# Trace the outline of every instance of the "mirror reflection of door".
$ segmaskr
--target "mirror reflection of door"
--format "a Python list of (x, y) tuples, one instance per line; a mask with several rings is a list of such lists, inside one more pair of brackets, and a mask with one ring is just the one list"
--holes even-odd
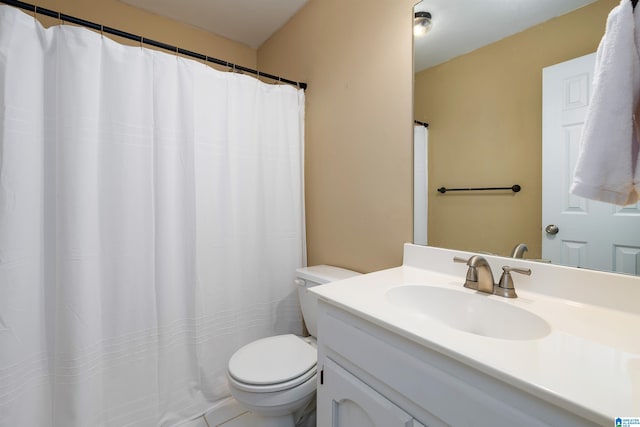
[(595, 60), (595, 53), (547, 67), (543, 71), (543, 125), (542, 238), (542, 257), (557, 264), (631, 274), (640, 274), (640, 204), (622, 207), (586, 199), (569, 194), (569, 190), (577, 158), (580, 137), (589, 100)]

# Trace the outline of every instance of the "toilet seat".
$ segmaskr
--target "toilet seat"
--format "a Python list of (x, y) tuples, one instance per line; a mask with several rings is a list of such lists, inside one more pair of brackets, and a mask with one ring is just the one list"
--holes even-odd
[(260, 339), (248, 344), (236, 351), (229, 361), (228, 368), (229, 381), (238, 389), (250, 392), (265, 393), (285, 390), (296, 387), (312, 378), (316, 373), (317, 350), (305, 340), (293, 334), (287, 334)]

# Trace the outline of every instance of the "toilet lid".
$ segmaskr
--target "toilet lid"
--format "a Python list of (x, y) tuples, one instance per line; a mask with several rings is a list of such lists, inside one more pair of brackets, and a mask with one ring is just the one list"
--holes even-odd
[(236, 351), (229, 361), (228, 368), (229, 374), (236, 380), (246, 384), (257, 385), (268, 385), (286, 382), (301, 376), (315, 367), (317, 360), (317, 351), (311, 345), (295, 335), (287, 334), (261, 339), (248, 344)]

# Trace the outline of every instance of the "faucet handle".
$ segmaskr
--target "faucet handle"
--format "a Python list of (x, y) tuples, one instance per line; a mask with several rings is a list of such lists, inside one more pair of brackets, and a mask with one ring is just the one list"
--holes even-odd
[(494, 290), (494, 294), (509, 298), (516, 298), (517, 296), (515, 290), (514, 283), (512, 277), (510, 273), (515, 272), (520, 274), (531, 275), (531, 270), (529, 269), (516, 268), (508, 266), (502, 266), (503, 272), (498, 284)]
[(527, 268), (526, 269), (522, 268), (518, 268), (507, 266), (503, 266), (502, 268), (504, 272), (510, 273), (511, 272), (515, 272), (521, 274), (527, 275), (531, 275), (531, 270)]
[(466, 276), (464, 287), (475, 290), (479, 289), (478, 288), (478, 283), (477, 272), (476, 267), (470, 264), (470, 262), (473, 258), (465, 259), (460, 257), (453, 257), (453, 261), (457, 263), (463, 263), (469, 266), (467, 271)]

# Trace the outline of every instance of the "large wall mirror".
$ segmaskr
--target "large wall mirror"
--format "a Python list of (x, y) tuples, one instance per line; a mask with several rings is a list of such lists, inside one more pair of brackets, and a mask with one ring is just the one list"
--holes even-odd
[[(524, 258), (543, 259), (542, 244), (545, 233), (542, 221), (543, 172), (542, 139), (543, 68), (595, 52), (604, 33), (607, 16), (620, 0), (455, 0), (424, 0), (415, 6), (415, 12), (428, 12), (431, 16), (431, 28), (425, 35), (414, 35), (415, 64), (414, 119), (428, 123), (428, 245), (508, 256), (517, 244), (524, 243), (528, 248)], [(508, 187), (516, 184), (522, 187), (521, 192), (503, 191), (457, 192), (438, 193), (437, 188)], [(640, 236), (640, 214), (627, 233)], [(640, 244), (630, 260), (640, 266)], [(581, 266), (574, 259), (565, 264)]]

